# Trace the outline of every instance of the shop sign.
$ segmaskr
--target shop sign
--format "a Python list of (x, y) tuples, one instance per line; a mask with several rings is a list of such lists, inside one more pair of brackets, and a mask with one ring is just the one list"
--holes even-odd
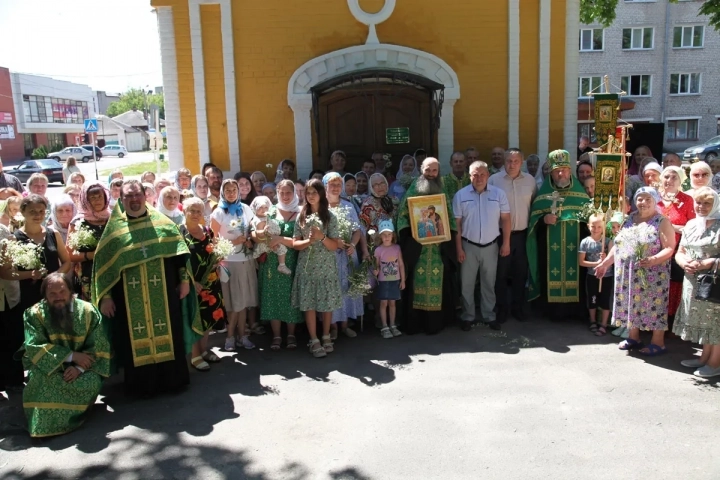
[(0, 124), (12, 124), (13, 122), (13, 116), (11, 112), (0, 112)]
[(14, 127), (11, 125), (0, 125), (0, 139), (14, 140), (15, 138), (15, 134)]

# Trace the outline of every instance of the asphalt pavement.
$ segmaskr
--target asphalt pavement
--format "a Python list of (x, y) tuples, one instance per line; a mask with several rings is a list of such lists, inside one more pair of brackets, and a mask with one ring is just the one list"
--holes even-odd
[(584, 324), (551, 323), (540, 319), (523, 324), (510, 320), (499, 333), (480, 326), (467, 333), (454, 326), (435, 336), (404, 336), (385, 341), (371, 325), (355, 339), (341, 337), (327, 359), (314, 359), (303, 349), (270, 351), (270, 335), (252, 337), (260, 348), (232, 353), (220, 352), (221, 335), (211, 335), (211, 343), (224, 360), (206, 373), (191, 371), (191, 386), (184, 392), (141, 401), (124, 396), (119, 376), (109, 380), (85, 425), (71, 434), (44, 440), (30, 440), (25, 430), (18, 396), (0, 400), (0, 478), (87, 478), (110, 479), (192, 478), (213, 479), (608, 479), (720, 479), (720, 455), (714, 454), (720, 425), (720, 389), (717, 382), (698, 379), (678, 363), (696, 352), (689, 343), (674, 339), (668, 341), (669, 353), (652, 359), (618, 351), (615, 337), (594, 337)]

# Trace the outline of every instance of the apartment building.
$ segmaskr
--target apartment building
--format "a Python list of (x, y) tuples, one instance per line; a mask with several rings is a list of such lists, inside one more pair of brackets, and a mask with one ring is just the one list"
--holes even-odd
[[(603, 92), (602, 75), (609, 75), (613, 93), (621, 88), (634, 103), (634, 107), (623, 111), (620, 117), (633, 123), (665, 123), (664, 150), (676, 152), (720, 134), (720, 33), (708, 24), (708, 17), (697, 14), (703, 0), (682, 0), (678, 3), (671, 3), (666, 0), (618, 0), (616, 21), (607, 29), (600, 25), (581, 25), (579, 33), (580, 58), (579, 63), (578, 96), (580, 104), (588, 100), (588, 91)], [(593, 120), (586, 116), (578, 118), (578, 134), (591, 134)], [(627, 102), (622, 108), (630, 108), (633, 103)]]

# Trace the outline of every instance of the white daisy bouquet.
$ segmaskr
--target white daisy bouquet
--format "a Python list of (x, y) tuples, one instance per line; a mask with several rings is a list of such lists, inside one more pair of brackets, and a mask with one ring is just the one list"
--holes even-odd
[[(313, 227), (317, 227), (322, 230), (323, 226), (322, 220), (320, 218), (317, 213), (312, 213), (306, 217), (305, 221), (305, 225), (309, 231)], [(314, 245), (310, 244), (309, 251), (305, 266), (305, 271), (307, 271), (307, 267), (310, 262), (313, 253)]]
[(354, 298), (366, 296), (372, 292), (372, 287), (369, 280), (374, 268), (374, 258), (373, 254), (375, 249), (374, 240), (376, 232), (373, 228), (367, 232), (368, 244), (368, 249), (370, 253), (370, 258), (363, 260), (358, 267), (353, 270), (349, 278), (349, 286), (347, 294), (349, 297)]
[[(616, 254), (620, 259), (638, 262), (646, 257), (650, 246), (657, 241), (657, 231), (648, 224), (644, 223), (627, 228), (622, 229), (615, 238)], [(645, 269), (640, 268), (634, 272), (638, 275), (644, 289), (648, 287), (647, 274)]]
[(6, 239), (0, 242), (2, 253), (0, 260), (0, 264), (5, 265), (10, 264), (16, 269), (27, 271), (36, 270), (41, 270), (44, 276), (47, 271), (43, 263), (43, 247), (32, 243), (23, 243)]
[(216, 263), (220, 263), (232, 254), (234, 250), (234, 246), (230, 240), (220, 237), (213, 243), (212, 260)]
[[(228, 233), (235, 235), (236, 237), (243, 236), (247, 238), (248, 234), (248, 225), (244, 221), (242, 216), (237, 219), (230, 221)], [(247, 249), (245, 245), (241, 244), (242, 245), (234, 245), (234, 253), (247, 253)]]
[(99, 240), (93, 232), (83, 227), (82, 223), (79, 228), (67, 236), (67, 244), (71, 249), (77, 252), (90, 252), (95, 250)]

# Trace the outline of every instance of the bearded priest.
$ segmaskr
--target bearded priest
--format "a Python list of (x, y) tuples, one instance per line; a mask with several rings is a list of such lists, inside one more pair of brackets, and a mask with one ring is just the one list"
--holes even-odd
[[(423, 332), (434, 335), (443, 329), (445, 322), (455, 318), (455, 304), (452, 286), (454, 276), (457, 269), (457, 258), (455, 246), (456, 224), (452, 209), (452, 200), (444, 189), (442, 179), (439, 175), (440, 164), (436, 158), (428, 157), (422, 163), (420, 176), (410, 185), (399, 206), (397, 222), (398, 242), (402, 250), (404, 262), (408, 273), (405, 288), (403, 292), (400, 316), (402, 320), (405, 333), (411, 334)], [(443, 212), (438, 205), (434, 216), (444, 216), (449, 220), (451, 239), (442, 243), (422, 245), (413, 238), (407, 198), (441, 194), (446, 197), (446, 207)]]
[(572, 176), (568, 151), (556, 150), (547, 155), (551, 170), (550, 174), (545, 180), (532, 204), (528, 230), (527, 249), (530, 271), (529, 301), (535, 300), (540, 313), (553, 320), (563, 320), (581, 316), (579, 284), (580, 268), (578, 262), (577, 250), (581, 240), (581, 225), (577, 217), (583, 206), (589, 202), (589, 198), (580, 182)]

